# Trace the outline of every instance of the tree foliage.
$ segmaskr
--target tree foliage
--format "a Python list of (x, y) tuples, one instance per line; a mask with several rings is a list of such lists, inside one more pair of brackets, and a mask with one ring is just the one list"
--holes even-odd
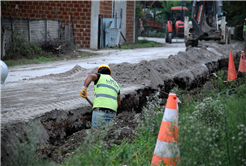
[(8, 4), (13, 1), (11, 0), (0, 0), (0, 5), (3, 5)]
[(246, 1), (230, 1), (230, 3), (227, 2), (229, 1), (224, 1), (223, 4), (223, 10), (227, 12), (226, 16), (227, 24), (231, 26), (242, 25), (243, 25), (244, 20), (246, 17)]
[[(163, 18), (164, 23), (165, 22), (169, 20), (173, 17), (172, 14), (172, 12), (171, 7), (178, 6), (182, 6), (182, 5), (187, 7), (188, 8), (188, 12), (186, 12), (186, 15), (190, 16), (189, 12), (190, 14), (191, 12), (191, 7), (190, 3), (191, 1), (165, 1), (161, 0), (163, 1), (159, 1), (162, 3), (163, 9), (160, 10), (162, 11), (158, 13), (157, 16)], [(175, 15), (177, 11), (172, 11), (174, 12), (174, 16)]]
[(7, 14), (11, 11), (13, 10), (10, 8), (10, 3), (14, 0), (0, 0), (0, 10), (1, 8), (0, 16), (2, 11), (3, 14)]
[(135, 11), (135, 17), (142, 18), (140, 19), (144, 18), (143, 10), (141, 5), (137, 3), (136, 2)]

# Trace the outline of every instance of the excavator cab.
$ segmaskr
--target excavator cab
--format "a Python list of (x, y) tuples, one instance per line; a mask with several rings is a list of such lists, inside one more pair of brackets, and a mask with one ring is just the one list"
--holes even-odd
[[(165, 32), (165, 39), (166, 43), (172, 43), (172, 38), (175, 37), (184, 37), (184, 19), (185, 13), (188, 9), (186, 7), (182, 6), (171, 7), (172, 12), (171, 16), (172, 16), (169, 21), (168, 20), (166, 25)], [(176, 17), (174, 17), (175, 12), (173, 11), (178, 11)]]

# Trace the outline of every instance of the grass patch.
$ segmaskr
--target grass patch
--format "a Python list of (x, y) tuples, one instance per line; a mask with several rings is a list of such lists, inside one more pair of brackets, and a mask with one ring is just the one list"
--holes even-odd
[(145, 39), (143, 40), (138, 40), (138, 43), (136, 44), (131, 44), (123, 45), (122, 44), (121, 49), (130, 49), (139, 48), (154, 47), (160, 47), (166, 45), (158, 42), (152, 41), (150, 41)]
[(12, 60), (6, 60), (4, 61), (8, 67), (13, 66), (28, 64), (36, 64), (44, 62), (53, 61), (55, 61), (55, 58), (39, 57), (38, 59), (34, 58), (36, 59), (28, 59)]
[(42, 57), (42, 56), (38, 58), (29, 59), (23, 58), (16, 60), (4, 60), (4, 61), (8, 67), (13, 66), (29, 64), (36, 64), (48, 62), (53, 61), (64, 60), (75, 59), (90, 56), (96, 55), (95, 53), (83, 52), (70, 52), (72, 53), (63, 54), (51, 55), (48, 57)]

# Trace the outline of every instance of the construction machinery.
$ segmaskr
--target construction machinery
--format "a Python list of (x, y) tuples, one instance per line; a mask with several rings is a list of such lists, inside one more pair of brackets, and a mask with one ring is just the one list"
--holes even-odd
[(184, 36), (186, 48), (187, 47), (191, 45), (192, 47), (197, 46), (198, 46), (198, 41), (201, 40), (215, 40), (222, 44), (229, 44), (230, 42), (230, 32), (226, 24), (226, 17), (222, 15), (226, 13), (222, 11), (223, 5), (222, 1), (198, 1), (198, 0), (193, 2), (192, 12), (191, 16), (191, 20), (190, 22), (188, 17), (185, 17), (185, 29)]
[[(187, 8), (183, 6), (174, 6), (176, 7), (171, 7), (172, 12), (171, 16), (172, 15), (171, 19), (168, 21), (167, 22), (165, 29), (165, 39), (166, 43), (172, 43), (172, 38), (175, 37), (184, 37), (184, 17), (185, 13), (187, 10)], [(174, 12), (172, 11), (181, 11), (181, 13), (176, 13), (178, 14), (175, 20), (174, 17)]]

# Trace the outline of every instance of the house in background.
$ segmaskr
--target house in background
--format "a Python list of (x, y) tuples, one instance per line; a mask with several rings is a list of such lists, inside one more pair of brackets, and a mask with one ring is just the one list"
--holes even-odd
[[(131, 0), (127, 1), (119, 1), (115, 0), (109, 1), (102, 1), (104, 0), (97, 1), (91, 0), (93, 1), (11, 1), (9, 5), (14, 10), (10, 12), (10, 16), (15, 17), (21, 17), (19, 18), (27, 17), (31, 19), (47, 18), (50, 19), (60, 19), (62, 24), (68, 25), (70, 20), (71, 24), (70, 14), (73, 18), (74, 29), (75, 43), (83, 48), (97, 49), (100, 41), (100, 35), (99, 14), (103, 16), (103, 18), (113, 18), (117, 19), (120, 24), (121, 29), (120, 42), (122, 44), (126, 42), (129, 43), (135, 43), (135, 3), (137, 2)], [(1, 13), (3, 17), (9, 16), (2, 12), (6, 6), (2, 5), (1, 8)]]

